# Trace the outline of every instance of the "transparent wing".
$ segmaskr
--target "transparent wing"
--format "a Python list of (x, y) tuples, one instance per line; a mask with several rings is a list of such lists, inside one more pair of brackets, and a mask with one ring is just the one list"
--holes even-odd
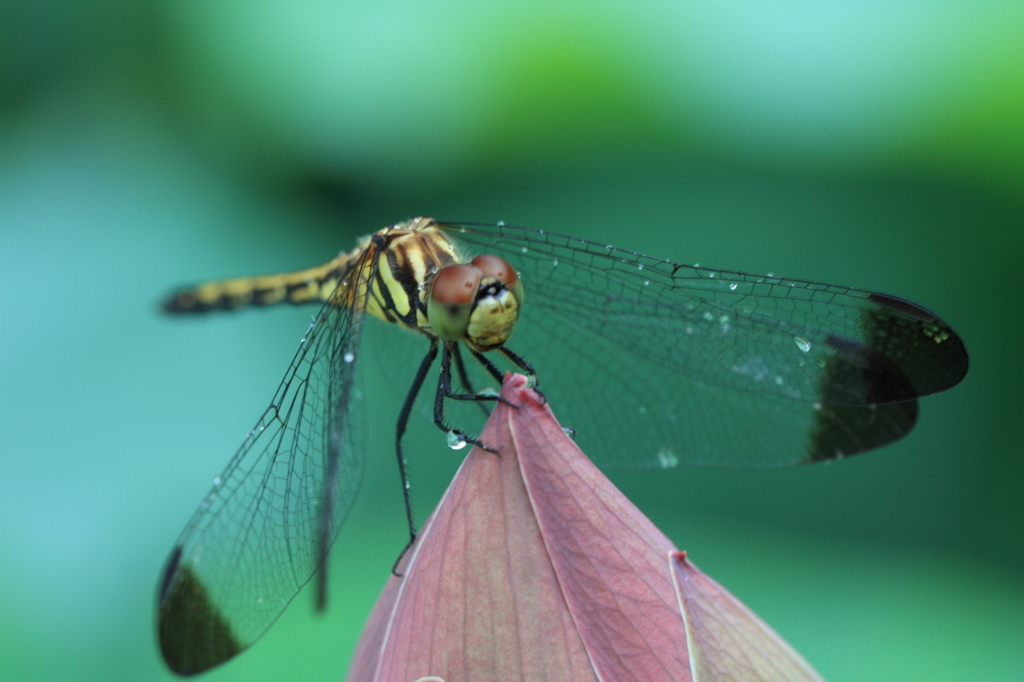
[[(270, 405), (201, 504), (175, 546), (163, 576), (158, 603), (159, 637), (164, 659), (175, 672), (194, 675), (231, 657), (255, 641), (274, 621), (321, 564), (350, 507), (362, 478), (364, 452), (361, 446), (362, 402), (353, 392), (357, 353), (363, 322), (361, 305), (326, 304), (309, 328)], [(334, 298), (340, 302), (349, 299), (343, 284)], [(361, 282), (349, 281), (347, 291), (362, 291)], [(367, 278), (366, 268), (356, 267), (353, 272)]]
[(883, 445), (908, 433), (917, 417), (917, 398), (954, 386), (967, 372), (967, 354), (957, 334), (933, 314), (912, 303), (881, 294), (811, 282), (686, 266), (580, 239), (512, 226), (455, 224), (439, 226), (454, 235), (470, 253), (497, 253), (518, 268), (526, 292), (523, 314), (508, 345), (534, 364), (541, 387), (566, 426), (576, 427), (582, 447), (600, 463), (617, 466), (674, 466), (680, 463), (723, 466), (766, 467), (840, 457)]

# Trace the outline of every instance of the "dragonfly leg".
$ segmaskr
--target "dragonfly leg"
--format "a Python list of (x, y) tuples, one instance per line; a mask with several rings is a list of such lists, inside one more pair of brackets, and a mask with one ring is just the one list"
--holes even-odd
[(542, 392), (537, 388), (539, 381), (535, 370), (532, 365), (519, 354), (502, 345), (498, 350), (520, 369), (524, 371), (532, 381), (532, 388), (542, 399), (547, 400)]
[(472, 354), (477, 360), (496, 380), (499, 384), (503, 384), (504, 378), (502, 372), (497, 367), (484, 353), (475, 350), (471, 350)]
[[(513, 406), (499, 394), (492, 391), (477, 392), (471, 387), (460, 353), (460, 348), (457, 342), (447, 342), (451, 344), (450, 349), (447, 345), (442, 355), (442, 368), (441, 381), (446, 382), (443, 397), (446, 399), (476, 402), (492, 401), (501, 402), (507, 405)], [(447, 353), (453, 358), (462, 383), (468, 392), (464, 393), (457, 392), (452, 388), (450, 364), (445, 364), (448, 358)], [(492, 363), (484, 358), (485, 368), (489, 364), (493, 367)], [(444, 425), (443, 430), (448, 431), (448, 427)], [(439, 384), (439, 390), (442, 390), (442, 384)], [(498, 373), (497, 368), (493, 370)]]
[[(452, 351), (455, 366), (464, 390), (469, 394), (475, 394), (476, 392), (468, 375), (465, 363), (464, 362), (459, 345), (455, 345)], [(489, 416), (489, 411), (482, 401), (475, 401), (485, 416)]]
[(444, 399), (480, 401), (487, 400), (501, 400), (499, 395), (474, 394), (468, 395), (454, 392), (451, 385), (451, 359), (455, 342), (451, 341), (445, 341), (442, 351), (441, 362), (441, 370), (434, 405), (434, 421), (436, 426), (450, 435), (463, 441), (491, 452), (496, 452), (477, 439), (471, 437), (459, 430), (450, 428), (445, 421), (444, 414)]
[(529, 375), (535, 377), (536, 372), (532, 365), (521, 356), (505, 346), (501, 346), (498, 350), (517, 366)]
[(415, 541), (415, 536), (408, 541), (396, 559), (391, 570), (392, 574), (397, 577), (402, 577), (403, 573), (399, 572), (399, 566), (405, 556)]
[(422, 386), (428, 371), (437, 355), (438, 349), (437, 340), (433, 339), (430, 343), (430, 347), (419, 368), (401, 409), (396, 429), (396, 452), (407, 516), (410, 539), (408, 544), (396, 562), (396, 567), (405, 552), (415, 539), (417, 532), (412, 507), (406, 462), (402, 450), (402, 439), (407, 428), (409, 417), (417, 396)]
[[(396, 452), (402, 485), (403, 497), (406, 506), (409, 540), (397, 558), (392, 568), (392, 573), (399, 577), (398, 566), (415, 541), (417, 533), (411, 499), (406, 462), (402, 450), (402, 441), (416, 399), (428, 372), (438, 352), (438, 341), (432, 338), (429, 350), (423, 359), (401, 409), (396, 429)], [(469, 437), (460, 431), (449, 429), (444, 422), (443, 411), (443, 399), (448, 398), (473, 400), (479, 403), (485, 400), (500, 399), (500, 396), (463, 395), (455, 393), (451, 387), (451, 355), (455, 355), (455, 363), (463, 385), (469, 392), (473, 390), (457, 346), (453, 348), (446, 342), (442, 357), (442, 368), (435, 405), (434, 416), (435, 423), (446, 433), (451, 432), (468, 443), (490, 450), (478, 440)]]

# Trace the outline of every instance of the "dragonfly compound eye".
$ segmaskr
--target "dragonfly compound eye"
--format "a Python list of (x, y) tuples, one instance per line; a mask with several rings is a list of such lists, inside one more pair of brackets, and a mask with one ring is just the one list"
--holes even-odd
[(510, 289), (514, 288), (518, 282), (518, 275), (516, 271), (508, 262), (501, 258), (493, 255), (486, 254), (477, 256), (473, 259), (472, 264), (482, 273), (483, 277), (492, 277), (501, 281), (504, 285)]
[(429, 320), (434, 331), (440, 338), (447, 340), (459, 340), (465, 336), (481, 280), (481, 271), (473, 265), (457, 264), (443, 268), (434, 279), (427, 303)]
[(502, 283), (512, 294), (516, 300), (517, 306), (521, 308), (524, 297), (524, 291), (516, 270), (506, 261), (500, 257), (488, 254), (475, 256), (472, 263), (482, 274), (483, 278), (493, 278)]

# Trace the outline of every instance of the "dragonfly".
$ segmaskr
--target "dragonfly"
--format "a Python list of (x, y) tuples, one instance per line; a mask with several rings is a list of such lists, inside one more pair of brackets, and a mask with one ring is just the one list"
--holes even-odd
[[(397, 415), (396, 450), (407, 510), (411, 510), (401, 441), (418, 395), (440, 354), (432, 416), (453, 447), (480, 443), (469, 429), (448, 425), (445, 409), (497, 400), (503, 366), (532, 375), (552, 407), (598, 465), (613, 468), (671, 468), (681, 465), (764, 468), (838, 459), (886, 445), (908, 434), (918, 418), (918, 398), (954, 387), (968, 372), (968, 354), (960, 337), (942, 319), (915, 303), (887, 294), (820, 283), (685, 265), (574, 237), (504, 224), (448, 223), (421, 217), (381, 229), (321, 266), (285, 274), (214, 281), (174, 292), (162, 306), (171, 314), (192, 314), (282, 303), (320, 305), (269, 406), (204, 499), (175, 544), (161, 576), (157, 602), (158, 638), (166, 665), (183, 676), (199, 673), (232, 658), (261, 636), (318, 570), (322, 603), (327, 552), (351, 506), (361, 480), (365, 453), (360, 439), (363, 402), (357, 390), (357, 369), (365, 352), (384, 352), (386, 365), (412, 385)], [(400, 326), (426, 349), (416, 371), (388, 359), (399, 335), (363, 344), (363, 335)], [(410, 538), (417, 531), (408, 511)]]

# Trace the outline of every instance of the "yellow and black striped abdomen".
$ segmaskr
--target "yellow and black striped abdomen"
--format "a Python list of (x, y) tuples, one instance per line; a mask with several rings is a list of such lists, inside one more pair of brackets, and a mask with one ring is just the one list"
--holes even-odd
[[(280, 303), (297, 304), (332, 301), (337, 305), (354, 305), (366, 299), (366, 312), (376, 317), (432, 335), (426, 313), (426, 298), (430, 283), (439, 270), (460, 260), (454, 244), (435, 225), (431, 218), (419, 218), (381, 230), (361, 240), (356, 248), (317, 267), (286, 273), (211, 281), (177, 291), (163, 303), (163, 309), (170, 313), (201, 313), (219, 310), (232, 310), (250, 306), (261, 307)], [(366, 287), (372, 277), (372, 287), (368, 299)]]
[(232, 310), (249, 306), (266, 306), (280, 303), (301, 304), (326, 300), (351, 268), (352, 259), (346, 254), (322, 265), (294, 272), (260, 276), (211, 281), (176, 292), (163, 303), (163, 310), (172, 313), (200, 313), (217, 310)]

